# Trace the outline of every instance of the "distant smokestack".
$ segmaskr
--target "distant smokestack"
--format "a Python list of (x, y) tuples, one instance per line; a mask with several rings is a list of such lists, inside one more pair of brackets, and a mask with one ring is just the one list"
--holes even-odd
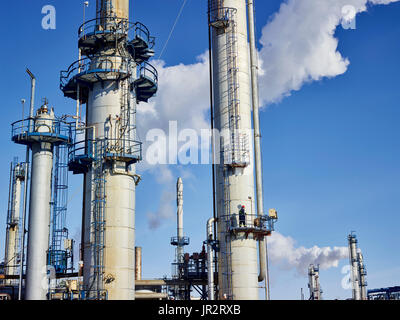
[(177, 235), (178, 239), (177, 254), (178, 262), (182, 262), (183, 260), (183, 256), (184, 246), (182, 245), (182, 241), (184, 236), (183, 225), (183, 182), (181, 178), (179, 178), (177, 182)]
[(356, 236), (352, 233), (348, 236), (349, 254), (349, 260), (351, 268), (351, 277), (353, 292), (352, 296), (353, 300), (361, 300), (360, 283), (357, 252), (357, 241)]
[(367, 285), (366, 276), (367, 274), (362, 253), (360, 249), (358, 249), (358, 253), (357, 254), (359, 267), (358, 272), (359, 270), (360, 284), (360, 290), (361, 300), (367, 300), (367, 288), (366, 290)]
[(309, 273), (308, 271), (309, 279), (309, 283), (308, 285), (310, 293), (310, 300), (321, 300), (322, 298), (322, 291), (320, 287), (319, 276), (319, 266), (315, 267), (312, 263), (309, 267)]

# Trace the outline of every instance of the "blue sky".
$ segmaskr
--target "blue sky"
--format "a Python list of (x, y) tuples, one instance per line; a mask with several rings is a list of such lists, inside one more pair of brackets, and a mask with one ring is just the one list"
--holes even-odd
[[(349, 63), (346, 69), (328, 77), (322, 76), (316, 81), (305, 81), (288, 96), (269, 104), (261, 113), (261, 125), (263, 136), (263, 154), (265, 205), (279, 210), (279, 220), (275, 228), (280, 234), (294, 239), (296, 248), (347, 246), (346, 237), (349, 232), (356, 231), (367, 267), (369, 288), (399, 285), (400, 258), (398, 254), (399, 232), (400, 167), (399, 92), (398, 87), (400, 40), (400, 2), (387, 5), (368, 6), (368, 11), (358, 14), (356, 30), (344, 29), (339, 25), (333, 36), (339, 40), (337, 50)], [(21, 118), (20, 98), (29, 99), (29, 81), (24, 68), (29, 67), (38, 78), (36, 108), (43, 97), (47, 97), (59, 115), (74, 113), (75, 101), (63, 97), (59, 87), (59, 71), (64, 70), (77, 59), (77, 30), (83, 19), (82, 1), (26, 1), (6, 3), (0, 21), (3, 32), (0, 71), (2, 75), (0, 82), (3, 110), (0, 144), (5, 151), (0, 154), (0, 193), (4, 199), (0, 204), (0, 257), (4, 256), (5, 222), (7, 207), (9, 163), (15, 155), (24, 158), (24, 149), (10, 141), (11, 122)], [(170, 176), (164, 179), (159, 178), (163, 172), (152, 169), (141, 172), (143, 180), (137, 190), (136, 244), (143, 247), (143, 278), (161, 277), (170, 274), (174, 251), (168, 240), (176, 234), (175, 217), (169, 214), (175, 202), (159, 203), (166, 189), (174, 191), (176, 178), (184, 176), (184, 194), (185, 232), (191, 239), (190, 252), (199, 251), (205, 236), (205, 223), (212, 214), (211, 169), (207, 165), (171, 166), (165, 169)], [(208, 50), (206, 1), (189, 0), (163, 56), (162, 75), (176, 66), (200, 66), (198, 57)], [(157, 39), (156, 58), (165, 43), (182, 1), (178, 0), (135, 1), (131, 13), (133, 20), (145, 23)], [(284, 269), (277, 263), (271, 263), (271, 291), (273, 299), (299, 299), (301, 286), (307, 291), (307, 277), (297, 274), (295, 268)], [(320, 276), (325, 298), (349, 298), (352, 291), (341, 289), (341, 268), (348, 263), (346, 259), (339, 261), (339, 266), (321, 271)], [(68, 226), (72, 235), (79, 234), (81, 196), (81, 176), (70, 176)], [(273, 0), (267, 1), (257, 0), (256, 5), (257, 36), (261, 38), (266, 25), (270, 23), (284, 1)], [(54, 5), (57, 11), (57, 30), (41, 29), (42, 7), (48, 4)], [(148, 213), (162, 211), (163, 207), (168, 209), (160, 227), (154, 230), (149, 228)], [(174, 95), (191, 96), (208, 96), (208, 91), (190, 92), (183, 90)], [(260, 95), (268, 102), (268, 83), (262, 83)], [(166, 92), (161, 92), (155, 104), (155, 108), (163, 108), (162, 99), (168, 97)], [(92, 1), (86, 15), (87, 19), (94, 17), (94, 2)], [(189, 113), (198, 105), (194, 101), (183, 108)], [(207, 104), (196, 115), (207, 118)], [(172, 72), (172, 78), (163, 79), (164, 85), (175, 80)], [(277, 31), (273, 36), (277, 39), (281, 36)], [(264, 32), (270, 36), (273, 28)], [(163, 120), (178, 120), (167, 116)], [(297, 0), (299, 4), (310, 0)]]

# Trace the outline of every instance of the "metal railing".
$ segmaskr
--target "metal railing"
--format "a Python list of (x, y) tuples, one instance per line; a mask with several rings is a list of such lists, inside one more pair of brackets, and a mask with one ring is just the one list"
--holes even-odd
[[(85, 39), (90, 36), (95, 35), (102, 35), (117, 34), (128, 35), (134, 38), (138, 37), (147, 43), (148, 46), (151, 50), (155, 44), (155, 37), (150, 36), (150, 32), (147, 27), (143, 24), (139, 22), (134, 23), (124, 18), (112, 17), (105, 17), (103, 18), (97, 18), (87, 21), (80, 26), (78, 30), (78, 39)], [(134, 34), (130, 34), (131, 31)]]
[(134, 33), (133, 38), (135, 38), (137, 37), (141, 39), (147, 43), (149, 49), (153, 49), (153, 48), (155, 45), (155, 37), (150, 36), (150, 32), (147, 27), (143, 24), (139, 22), (137, 22), (133, 25), (135, 25), (134, 29), (135, 35)]
[(172, 237), (171, 240), (171, 245), (180, 246), (186, 246), (190, 244), (190, 240), (189, 237)]
[(85, 22), (79, 27), (78, 32), (78, 37), (83, 38), (92, 35), (112, 33), (116, 33), (127, 34), (130, 30), (134, 28), (135, 24), (131, 22), (124, 18), (121, 18), (109, 16), (110, 17), (105, 17), (92, 19)]
[(62, 71), (60, 73), (60, 88), (62, 89), (68, 84), (70, 80), (79, 76), (86, 75), (92, 73), (118, 73), (129, 74), (131, 71), (131, 60), (130, 58), (112, 55), (113, 56), (101, 56), (89, 58), (84, 58), (76, 61), (69, 66), (68, 70)]
[(72, 140), (72, 129), (71, 124), (61, 120), (57, 119), (31, 118), (26, 119), (17, 121), (12, 124), (12, 140), (22, 140), (29, 137), (33, 135), (38, 136), (44, 136), (62, 139), (71, 142)]
[(239, 231), (243, 228), (243, 231), (249, 230), (260, 231), (274, 231), (274, 222), (277, 220), (266, 215), (260, 216), (253, 214), (247, 214), (243, 215), (237, 214), (233, 214), (223, 220), (228, 222), (227, 223), (226, 227), (228, 231), (235, 231), (233, 230)]
[(143, 62), (140, 66), (138, 73), (139, 78), (141, 77), (146, 78), (155, 83), (155, 85), (158, 85), (158, 72), (154, 66), (147, 62)]
[(108, 300), (108, 291), (106, 290), (80, 290), (79, 293), (79, 300)]
[(209, 19), (210, 24), (213, 24), (217, 22), (224, 22), (228, 23), (230, 19), (230, 16), (233, 11), (237, 11), (238, 10), (234, 8), (224, 7), (224, 0), (209, 0), (208, 3), (208, 9)]
[(94, 160), (96, 160), (97, 155), (109, 157), (122, 158), (133, 158), (137, 160), (142, 160), (142, 143), (138, 141), (131, 139), (113, 139), (105, 138), (96, 140), (90, 139), (80, 141), (75, 143), (70, 146), (68, 157), (70, 163), (83, 158)]

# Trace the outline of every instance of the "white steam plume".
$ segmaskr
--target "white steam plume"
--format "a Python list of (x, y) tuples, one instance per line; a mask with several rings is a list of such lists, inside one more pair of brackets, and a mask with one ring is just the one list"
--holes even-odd
[(295, 248), (295, 241), (290, 237), (286, 237), (275, 231), (272, 236), (268, 240), (268, 251), (269, 257), (272, 263), (286, 270), (295, 269), (299, 275), (306, 275), (310, 264), (320, 265), (320, 269), (327, 269), (338, 266), (340, 260), (348, 259), (348, 247), (321, 247), (314, 246), (310, 248), (300, 247)]
[(399, 1), (397, 0), (325, 0), (321, 1), (309, 0), (288, 0), (281, 5), (280, 9), (270, 20), (263, 29), (260, 41), (262, 47), (259, 53), (260, 65), (260, 99), (263, 106), (279, 102), (293, 91), (300, 90), (305, 83), (338, 76), (346, 72), (350, 62), (337, 51), (338, 41), (334, 35), (336, 29), (344, 22), (348, 22), (349, 18), (367, 10), (367, 4), (386, 4)]

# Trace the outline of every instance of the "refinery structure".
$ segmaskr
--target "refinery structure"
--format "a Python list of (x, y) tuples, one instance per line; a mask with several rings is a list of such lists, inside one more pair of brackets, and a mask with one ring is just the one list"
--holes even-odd
[[(276, 210), (264, 208), (257, 76), (258, 66), (255, 33), (253, 0), (208, 0), (211, 106), (211, 128), (221, 135), (212, 137), (213, 212), (202, 229), (204, 240), (201, 252), (189, 253), (184, 251), (191, 241), (184, 233), (184, 180), (177, 178), (177, 232), (170, 240), (176, 251), (171, 278), (142, 280), (142, 248), (135, 245), (135, 194), (141, 179), (135, 165), (143, 160), (142, 144), (137, 135), (136, 107), (139, 102), (148, 102), (158, 91), (158, 72), (148, 61), (154, 56), (155, 38), (143, 23), (130, 21), (129, 14), (133, 0), (96, 0), (96, 17), (79, 26), (78, 37), (79, 59), (60, 73), (60, 88), (64, 96), (77, 101), (73, 116), (61, 116), (45, 98), (35, 111), (36, 76), (27, 69), (31, 85), (30, 117), (13, 122), (11, 141), (26, 148), (26, 160), (20, 161), (15, 157), (10, 166), (9, 194), (3, 272), (0, 276), (0, 296), (13, 299), (38, 300), (68, 299), (75, 300), (125, 300), (158, 299), (191, 300), (196, 293), (201, 300), (261, 300), (270, 298), (269, 283), (267, 239), (273, 232), (278, 215)], [(82, 237), (80, 245), (71, 239), (66, 223), (69, 174), (79, 175), (83, 178)], [(365, 264), (355, 234), (348, 236), (353, 300), (368, 300)], [(308, 272), (310, 300), (322, 300), (318, 265), (310, 265)], [(74, 257), (75, 246), (80, 247), (80, 257)], [(75, 261), (81, 261), (77, 270), (73, 267)]]

